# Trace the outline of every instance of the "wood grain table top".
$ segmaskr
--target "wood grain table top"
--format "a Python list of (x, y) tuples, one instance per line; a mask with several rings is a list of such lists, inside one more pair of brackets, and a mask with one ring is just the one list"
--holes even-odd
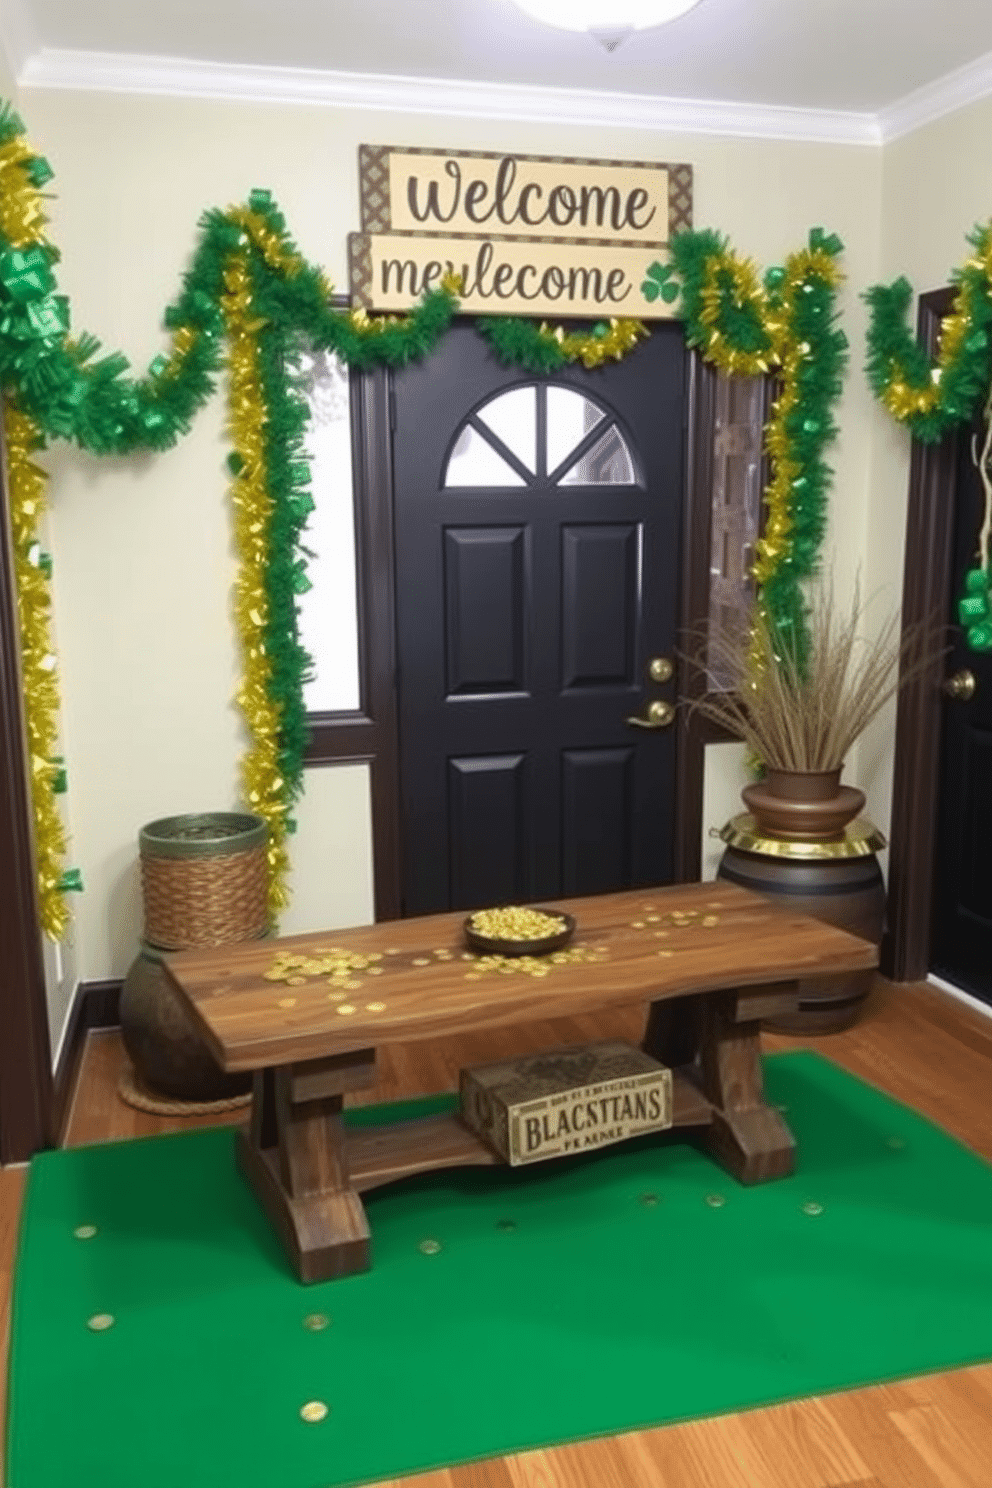
[(298, 936), (201, 948), (165, 956), (164, 965), (183, 994), (217, 1062), (228, 1072), (252, 1070), (403, 1041), (425, 1039), (709, 991), (871, 968), (878, 963), (877, 946), (735, 885), (716, 881), (556, 901), (545, 906), (574, 914), (578, 926), (562, 960), (542, 958), (539, 975), (512, 962), (493, 965), (471, 958), (463, 936), (463, 911)]

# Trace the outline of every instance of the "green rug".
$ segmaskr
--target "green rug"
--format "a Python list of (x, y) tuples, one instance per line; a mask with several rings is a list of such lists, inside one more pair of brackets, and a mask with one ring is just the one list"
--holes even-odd
[[(992, 1168), (925, 1121), (816, 1056), (799, 1053), (773, 1057), (766, 1065), (770, 1099), (786, 1108), (800, 1147), (799, 1172), (791, 1179), (745, 1190), (687, 1145), (646, 1138), (588, 1157), (517, 1170), (465, 1170), (408, 1181), (368, 1197), (375, 1262), (369, 1274), (306, 1288), (296, 1282), (260, 1210), (235, 1170), (231, 1131), (206, 1131), (41, 1155), (31, 1165), (15, 1285), (9, 1403), (8, 1488), (219, 1488), (328, 1488), (536, 1446), (747, 1407), (980, 1361), (992, 1357)], [(307, 1423), (300, 1409), (310, 1401), (327, 1404), (325, 1418)], [(87, 1325), (98, 1313), (114, 1317), (102, 1332)], [(315, 1312), (331, 1320), (317, 1331), (303, 1324)]]

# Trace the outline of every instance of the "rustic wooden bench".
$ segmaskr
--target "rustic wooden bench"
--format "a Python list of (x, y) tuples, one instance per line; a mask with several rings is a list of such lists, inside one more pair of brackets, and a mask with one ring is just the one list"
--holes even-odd
[(206, 1042), (223, 1070), (255, 1072), (250, 1126), (239, 1135), (239, 1162), (281, 1238), (303, 1282), (348, 1275), (370, 1266), (370, 1233), (360, 1193), (423, 1170), (499, 1163), (499, 1157), (453, 1113), (346, 1131), (341, 1113), (345, 1095), (375, 1083), (375, 1046), (453, 1035), (649, 1002), (643, 1048), (673, 1072), (673, 1126), (687, 1129), (737, 1180), (750, 1185), (792, 1172), (796, 1146), (783, 1116), (764, 1099), (759, 1037), (760, 1019), (794, 1010), (802, 977), (870, 968), (878, 962), (876, 946), (728, 883), (716, 882), (617, 893), (554, 904), (577, 917), (573, 948), (582, 959), (549, 960), (536, 969), (492, 966), (467, 959), (462, 914), (446, 914), (268, 941), (231, 944), (169, 955), (164, 963), (190, 1008)]

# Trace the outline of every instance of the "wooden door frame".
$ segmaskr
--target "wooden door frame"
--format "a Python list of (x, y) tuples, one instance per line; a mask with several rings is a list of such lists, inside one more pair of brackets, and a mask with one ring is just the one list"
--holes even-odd
[(6, 475), (6, 441), (0, 417), (0, 747), (4, 758), (0, 776), (0, 962), (0, 1164), (23, 1161), (53, 1141), (54, 1102), (44, 965), (38, 918), (32, 818), (26, 784), (28, 777), (17, 617), (17, 600)]
[[(938, 807), (944, 658), (940, 647), (931, 645), (931, 661), (900, 690), (897, 708), (889, 867), (887, 926), (881, 949), (881, 971), (895, 982), (925, 981), (930, 963), (934, 849)], [(945, 626), (951, 577), (958, 434), (954, 433), (934, 445), (913, 441), (910, 467), (902, 611), (902, 627)], [(931, 358), (935, 357), (942, 320), (952, 310), (953, 289), (945, 288), (920, 295), (917, 336)]]

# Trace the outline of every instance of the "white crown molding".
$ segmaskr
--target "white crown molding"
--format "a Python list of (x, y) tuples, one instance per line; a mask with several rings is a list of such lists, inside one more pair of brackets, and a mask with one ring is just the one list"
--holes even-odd
[(4, 0), (0, 9), (0, 47), (5, 57), (12, 77), (17, 81), (38, 49), (38, 40), (23, 0)]
[(672, 133), (717, 135), (808, 142), (877, 145), (882, 141), (874, 115), (651, 97), (644, 95), (281, 68), (223, 65), (169, 58), (41, 48), (29, 57), (20, 71), (20, 87), (104, 91), (237, 101), (353, 108), (464, 117), (646, 129)]
[(888, 143), (971, 104), (992, 96), (992, 51), (965, 66), (947, 75), (936, 82), (913, 92), (881, 112), (878, 117), (882, 143)]

